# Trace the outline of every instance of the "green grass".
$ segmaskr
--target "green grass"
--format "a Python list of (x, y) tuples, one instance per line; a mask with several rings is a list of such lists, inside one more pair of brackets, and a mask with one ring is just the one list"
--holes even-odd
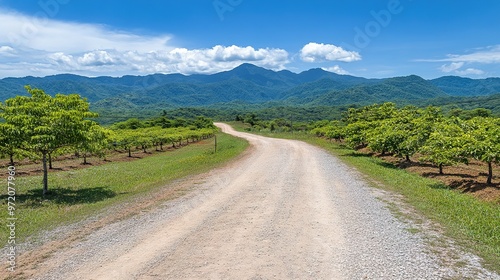
[[(325, 149), (349, 165), (354, 167), (362, 173), (369, 177), (373, 186), (395, 192), (403, 195), (406, 202), (413, 206), (418, 212), (438, 223), (445, 229), (445, 234), (471, 250), (483, 258), (485, 266), (500, 273), (500, 205), (481, 201), (471, 196), (450, 189), (441, 182), (431, 179), (422, 177), (416, 174), (405, 171), (385, 162), (378, 158), (355, 152), (351, 149), (305, 133), (278, 133), (264, 132), (259, 134), (271, 137), (302, 140)], [(231, 123), (236, 130), (244, 131), (245, 126), (240, 123)]]
[[(16, 209), (15, 214), (17, 218), (16, 241), (21, 242), (29, 236), (57, 226), (77, 221), (98, 213), (107, 207), (113, 206), (156, 191), (161, 187), (176, 179), (189, 175), (202, 173), (220, 165), (235, 157), (245, 150), (248, 145), (247, 141), (221, 133), (217, 134), (218, 150), (215, 154), (213, 150), (213, 138), (172, 151), (128, 162), (117, 162), (79, 170), (54, 173), (49, 173), (49, 189), (52, 193), (47, 197), (43, 199), (41, 184), (42, 180), (41, 176), (16, 177)], [(0, 220), (2, 225), (6, 224), (7, 213), (6, 194), (2, 192), (0, 207)], [(2, 226), (0, 230), (0, 244), (6, 244), (8, 235), (7, 226)], [(5, 190), (7, 185), (5, 180)]]

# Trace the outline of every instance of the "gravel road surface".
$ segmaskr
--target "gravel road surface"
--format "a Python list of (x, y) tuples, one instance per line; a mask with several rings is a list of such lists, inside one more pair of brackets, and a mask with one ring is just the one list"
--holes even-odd
[(225, 132), (247, 139), (251, 144), (250, 150), (243, 156), (226, 166), (182, 182), (196, 186), (193, 191), (177, 199), (169, 201), (142, 213), (105, 225), (86, 235), (65, 245), (39, 263), (30, 275), (31, 279), (273, 279), (465, 279), (500, 279), (498, 275), (487, 271), (480, 266), (478, 258), (470, 254), (458, 255), (459, 261), (447, 261), (429, 244), (427, 235), (414, 229), (413, 223), (395, 217), (388, 205), (389, 194), (369, 186), (360, 174), (323, 150), (299, 141), (274, 139), (234, 131), (229, 125), (218, 124)]

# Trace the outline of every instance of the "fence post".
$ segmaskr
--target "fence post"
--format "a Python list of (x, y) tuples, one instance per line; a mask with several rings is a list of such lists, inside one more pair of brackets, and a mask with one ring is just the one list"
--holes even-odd
[(215, 138), (214, 145), (214, 150), (216, 154), (217, 151), (217, 137), (218, 136), (214, 135), (214, 140)]

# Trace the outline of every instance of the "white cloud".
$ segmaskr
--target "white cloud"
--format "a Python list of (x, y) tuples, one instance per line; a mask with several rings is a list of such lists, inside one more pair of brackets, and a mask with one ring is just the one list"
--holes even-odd
[[(439, 67), (440, 70), (445, 73), (450, 73), (463, 76), (476, 75), (484, 75), (487, 73), (485, 71), (477, 68), (474, 66), (481, 65), (487, 67), (484, 65), (494, 65), (500, 63), (500, 45), (499, 45), (482, 48), (479, 48), (467, 54), (448, 54), (446, 58), (436, 59), (420, 59), (415, 61), (426, 62), (449, 62), (449, 64), (445, 64)], [(469, 68), (465, 68), (466, 65)]]
[(8, 46), (0, 46), (0, 55), (5, 56), (15, 56), (15, 51), (12, 47)]
[(213, 73), (231, 69), (245, 62), (250, 62), (258, 66), (276, 70), (281, 70), (285, 68), (284, 65), (289, 62), (289, 56), (287, 51), (280, 49), (273, 49), (267, 48), (255, 49), (251, 46), (241, 47), (233, 45), (227, 47), (219, 45), (209, 49), (198, 49), (190, 50), (183, 48), (177, 48), (170, 51), (162, 52), (153, 52), (148, 55), (153, 58), (164, 64), (164, 71), (168, 72), (193, 73)]
[(459, 70), (465, 65), (465, 62), (451, 62), (453, 63), (443, 65), (439, 68), (442, 72), (447, 73), (451, 73), (462, 76), (477, 75), (482, 75), (486, 73), (482, 70), (474, 68), (468, 68), (463, 70)]
[(109, 75), (116, 76), (128, 74), (169, 73), (181, 73), (185, 74), (200, 73), (213, 73), (231, 69), (243, 63), (247, 62), (273, 70), (282, 70), (289, 61), (289, 53), (283, 49), (269, 48), (262, 48), (256, 49), (251, 46), (224, 46), (218, 45), (211, 48), (199, 49), (188, 49), (169, 45), (172, 35), (147, 36), (113, 30), (108, 27), (100, 25), (58, 21), (49, 18), (41, 19), (12, 12), (7, 12), (0, 9), (0, 21), (2, 25), (0, 32), (0, 66), (0, 76), (19, 76), (34, 75), (39, 76), (65, 72), (92, 76), (101, 75)]
[(485, 72), (479, 69), (472, 68), (468, 68), (464, 70), (457, 71), (455, 72), (459, 75), (467, 76), (470, 75), (481, 75), (485, 74)]
[(459, 70), (466, 64), (463, 62), (454, 62), (452, 63), (443, 65), (439, 68), (442, 72), (447, 73), (451, 73), (462, 76), (477, 75), (482, 75), (486, 73), (482, 70), (474, 68), (467, 68), (463, 70)]
[(71, 67), (75, 67), (77, 64), (73, 62), (73, 56), (71, 55), (65, 55), (64, 53), (60, 52), (56, 53), (50, 54), (47, 57), (55, 63), (62, 66)]
[(47, 61), (51, 64), (67, 71), (72, 70), (83, 72), (91, 72), (95, 73), (108, 72), (114, 68), (117, 72), (162, 73), (181, 73), (185, 74), (202, 73), (214, 73), (231, 69), (245, 62), (250, 62), (256, 65), (267, 68), (277, 70), (284, 69), (284, 65), (289, 62), (287, 52), (279, 49), (255, 49), (252, 47), (244, 47), (232, 46), (226, 47), (218, 45), (209, 49), (195, 49), (191, 50), (184, 48), (176, 48), (169, 51), (155, 51), (144, 53), (133, 51), (120, 52), (115, 50), (99, 50), (88, 52), (78, 55), (67, 54), (60, 52), (51, 54), (47, 56)]
[(345, 50), (341, 47), (329, 44), (317, 43), (312, 42), (307, 44), (302, 48), (300, 52), (300, 56), (303, 61), (312, 63), (316, 62), (329, 61), (339, 61), (348, 62), (357, 61), (361, 60), (361, 56), (358, 52)]
[(341, 75), (346, 75), (350, 74), (349, 72), (341, 68), (340, 66), (336, 65), (332, 67), (322, 68), (322, 69), (326, 71), (335, 73)]
[(174, 47), (166, 45), (171, 38), (171, 35), (149, 36), (145, 36), (124, 32), (112, 30), (105, 26), (101, 25), (59, 21), (40, 17), (28, 16), (22, 14), (0, 10), (0, 22), (2, 22), (2, 27), (0, 30), (0, 43), (21, 48), (38, 50), (42, 50), (48, 52), (64, 52), (68, 53), (77, 52), (84, 50), (109, 49), (115, 49), (120, 51), (129, 50), (133, 50), (145, 52), (163, 49), (171, 49)]
[(447, 54), (446, 58), (436, 59), (419, 59), (415, 61), (424, 62), (459, 62), (472, 63), (489, 64), (493, 64), (500, 63), (500, 44), (495, 46), (490, 46), (485, 48), (475, 49), (477, 50), (468, 54)]
[(81, 57), (79, 57), (77, 61), (78, 61), (79, 65), (84, 66), (97, 66), (110, 65), (121, 64), (121, 62), (119, 58), (114, 57), (107, 52), (107, 51), (102, 50), (98, 50), (92, 52), (86, 53)]
[(500, 63), (500, 45), (492, 46), (487, 48), (481, 49), (469, 54), (458, 55), (454, 54), (449, 54), (447, 58), (439, 60), (442, 61), (458, 62), (477, 63), (487, 64), (494, 63)]
[(454, 62), (447, 65), (446, 64), (441, 66), (440, 69), (443, 72), (447, 73), (452, 72), (459, 69), (460, 68), (464, 65), (464, 62)]

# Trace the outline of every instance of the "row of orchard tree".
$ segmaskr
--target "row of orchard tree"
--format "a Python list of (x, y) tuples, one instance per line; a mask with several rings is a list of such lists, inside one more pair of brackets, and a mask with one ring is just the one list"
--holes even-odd
[(104, 156), (108, 150), (121, 148), (127, 150), (130, 157), (131, 149), (137, 147), (145, 151), (152, 146), (162, 149), (165, 144), (180, 145), (184, 142), (194, 141), (209, 137), (215, 133), (215, 128), (210, 119), (200, 118), (190, 127), (184, 127), (164, 128), (155, 126), (123, 129), (118, 128), (112, 129), (105, 128), (90, 119), (96, 118), (97, 114), (90, 111), (88, 102), (77, 94), (64, 95), (59, 93), (53, 97), (47, 94), (42, 90), (27, 86), (26, 89), (30, 96), (19, 96), (6, 100), (4, 104), (0, 104), (0, 156), (10, 157), (10, 164), (14, 166), (14, 158), (22, 158), (41, 159), (43, 167), (43, 194), (48, 193), (48, 170), (51, 166), (52, 156), (67, 153), (73, 153), (83, 157), (85, 164), (87, 157), (94, 155)]
[(487, 183), (491, 184), (493, 173), (493, 163), (500, 163), (500, 119), (483, 114), (466, 120), (455, 117), (445, 117), (439, 107), (429, 107), (422, 109), (410, 106), (399, 109), (392, 103), (385, 103), (381, 105), (373, 105), (360, 108), (352, 108), (345, 112), (342, 120), (329, 122), (319, 122), (312, 131), (317, 135), (345, 142), (354, 148), (369, 147), (372, 151), (384, 154), (391, 153), (410, 160), (413, 155), (418, 154), (420, 161), (429, 162), (437, 166), (441, 175), (443, 172), (443, 167), (463, 163), (468, 163), (471, 158), (484, 162), (488, 165), (488, 174)]
[(213, 136), (216, 130), (209, 127), (193, 129), (193, 127), (170, 128), (152, 127), (147, 128), (125, 129), (114, 130), (111, 137), (113, 147), (126, 150), (130, 158), (131, 154), (131, 150), (136, 147), (138, 147), (146, 153), (148, 148), (154, 147), (158, 150), (163, 150), (164, 145), (172, 145), (173, 147), (180, 146), (184, 143), (187, 144), (190, 142), (196, 142)]

